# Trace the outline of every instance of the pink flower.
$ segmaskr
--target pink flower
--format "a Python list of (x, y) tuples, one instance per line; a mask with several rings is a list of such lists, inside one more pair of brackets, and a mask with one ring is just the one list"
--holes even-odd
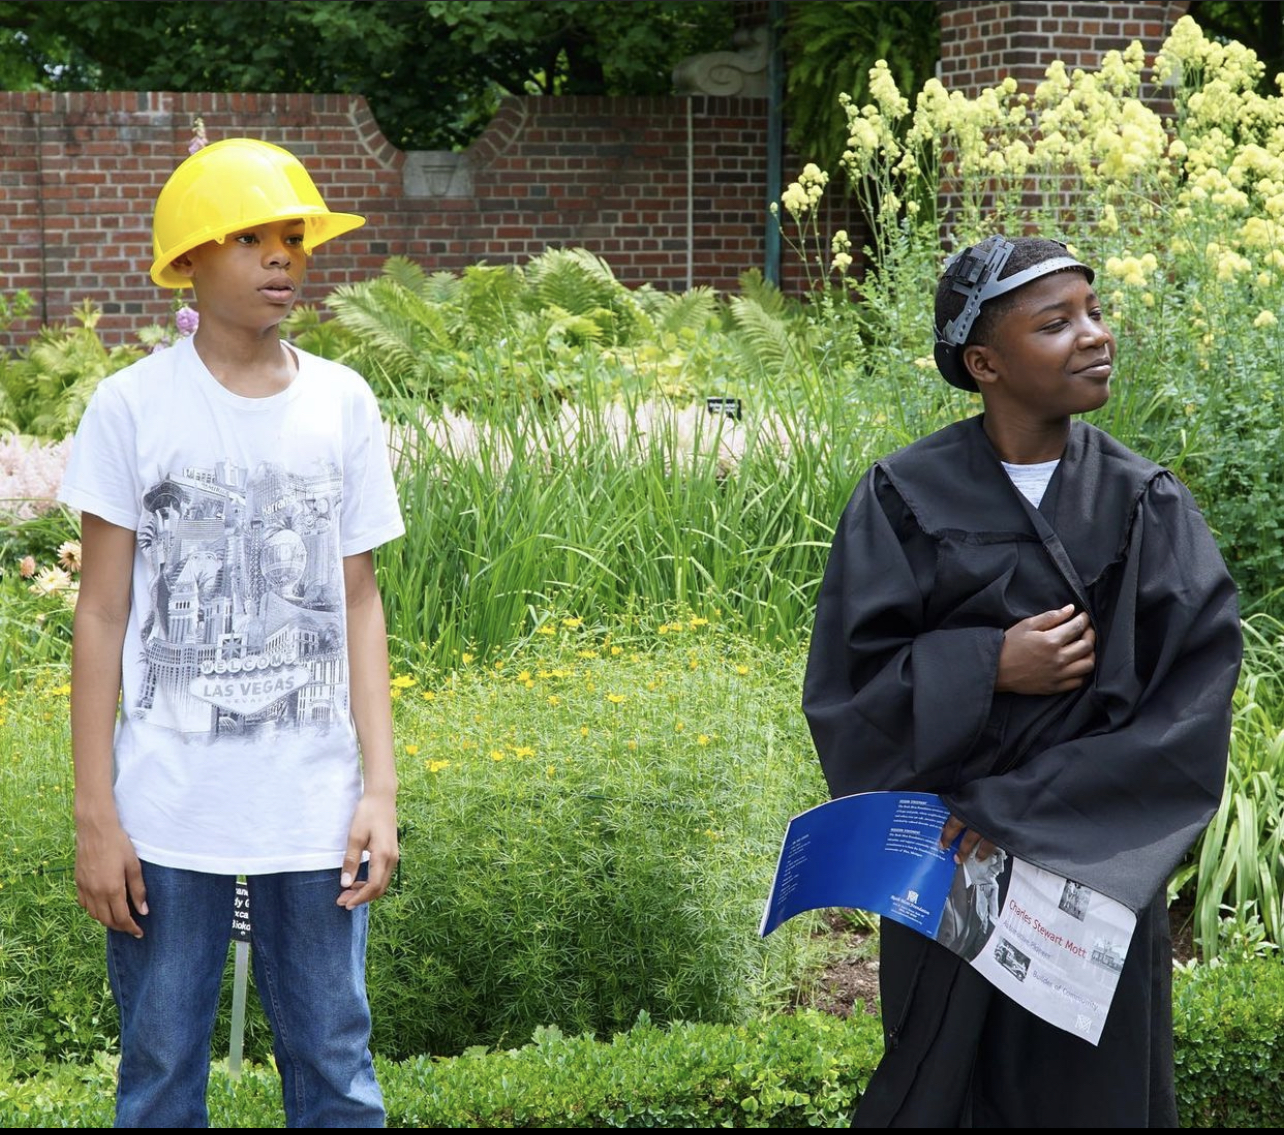
[(175, 314), (175, 324), (180, 335), (185, 337), (195, 333), (199, 324), (199, 312), (185, 305), (177, 310)]
[(36, 575), (37, 565), (34, 556), (28, 554), (20, 562), (19, 569), (21, 577), (25, 579), (29, 579)]
[(189, 155), (194, 154), (209, 143), (205, 133), (204, 123), (202, 117), (196, 117), (193, 122), (193, 137), (188, 147), (188, 151)]

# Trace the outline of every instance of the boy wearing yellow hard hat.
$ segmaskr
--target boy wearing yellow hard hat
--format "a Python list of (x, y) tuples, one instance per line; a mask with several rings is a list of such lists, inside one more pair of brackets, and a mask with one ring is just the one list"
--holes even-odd
[(155, 206), (153, 279), (161, 288), (193, 288), (200, 321), (194, 334), (102, 381), (77, 431), (59, 499), (82, 512), (83, 575), (73, 631), (72, 720), (79, 903), (107, 928), (108, 973), (122, 1023), (117, 1126), (204, 1127), (210, 1049), (238, 877), (248, 885), (256, 987), (271, 1024), (289, 1126), (383, 1126), (383, 1106), (368, 1047), (370, 1020), (364, 974), (368, 903), (386, 891), (398, 854), (386, 633), (371, 551), (404, 532), (377, 403), (360, 375), (284, 343), (279, 328), (299, 296), (308, 256), (319, 244), (365, 223), (362, 217), (330, 211), (297, 157), (263, 141), (235, 137), (200, 148), (171, 174)]

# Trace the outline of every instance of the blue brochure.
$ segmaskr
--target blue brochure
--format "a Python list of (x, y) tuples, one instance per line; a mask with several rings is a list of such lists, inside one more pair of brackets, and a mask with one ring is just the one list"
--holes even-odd
[(942, 848), (938, 839), (949, 812), (936, 794), (875, 792), (839, 797), (795, 816), (788, 824), (759, 932), (764, 936), (788, 919), (804, 911), (832, 907), (856, 908), (889, 917), (935, 938), (956, 871), (953, 848)]

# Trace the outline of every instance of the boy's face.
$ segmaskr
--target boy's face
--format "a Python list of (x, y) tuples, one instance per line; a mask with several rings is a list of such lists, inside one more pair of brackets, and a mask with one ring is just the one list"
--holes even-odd
[(302, 220), (273, 221), (229, 234), (221, 244), (210, 240), (175, 260), (174, 267), (193, 281), (203, 326), (209, 320), (262, 331), (278, 324), (291, 312), (305, 274), (306, 258), (303, 247), (304, 225)]
[(1030, 421), (1052, 422), (1095, 409), (1107, 402), (1116, 346), (1114, 337), (1105, 323), (1099, 302), (1084, 272), (1066, 269), (1032, 281), (1014, 294), (1012, 307), (998, 322), (989, 345), (966, 347), (964, 357), (981, 390), (987, 414), (1007, 414)]

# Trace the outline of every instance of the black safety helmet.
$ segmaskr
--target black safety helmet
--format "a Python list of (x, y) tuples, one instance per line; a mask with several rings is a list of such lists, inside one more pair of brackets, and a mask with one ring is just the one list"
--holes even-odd
[(1094, 271), (1074, 258), (1060, 241), (1052, 241), (1066, 251), (1064, 255), (1054, 255), (1004, 278), (1000, 276), (1016, 246), (1001, 235), (994, 235), (951, 256), (946, 262), (941, 284), (966, 297), (962, 311), (943, 326), (936, 326), (934, 356), (939, 371), (948, 382), (960, 389), (975, 392), (979, 389), (963, 361), (963, 351), (983, 304), (1053, 272), (1074, 269), (1085, 273), (1090, 284), (1095, 279)]

